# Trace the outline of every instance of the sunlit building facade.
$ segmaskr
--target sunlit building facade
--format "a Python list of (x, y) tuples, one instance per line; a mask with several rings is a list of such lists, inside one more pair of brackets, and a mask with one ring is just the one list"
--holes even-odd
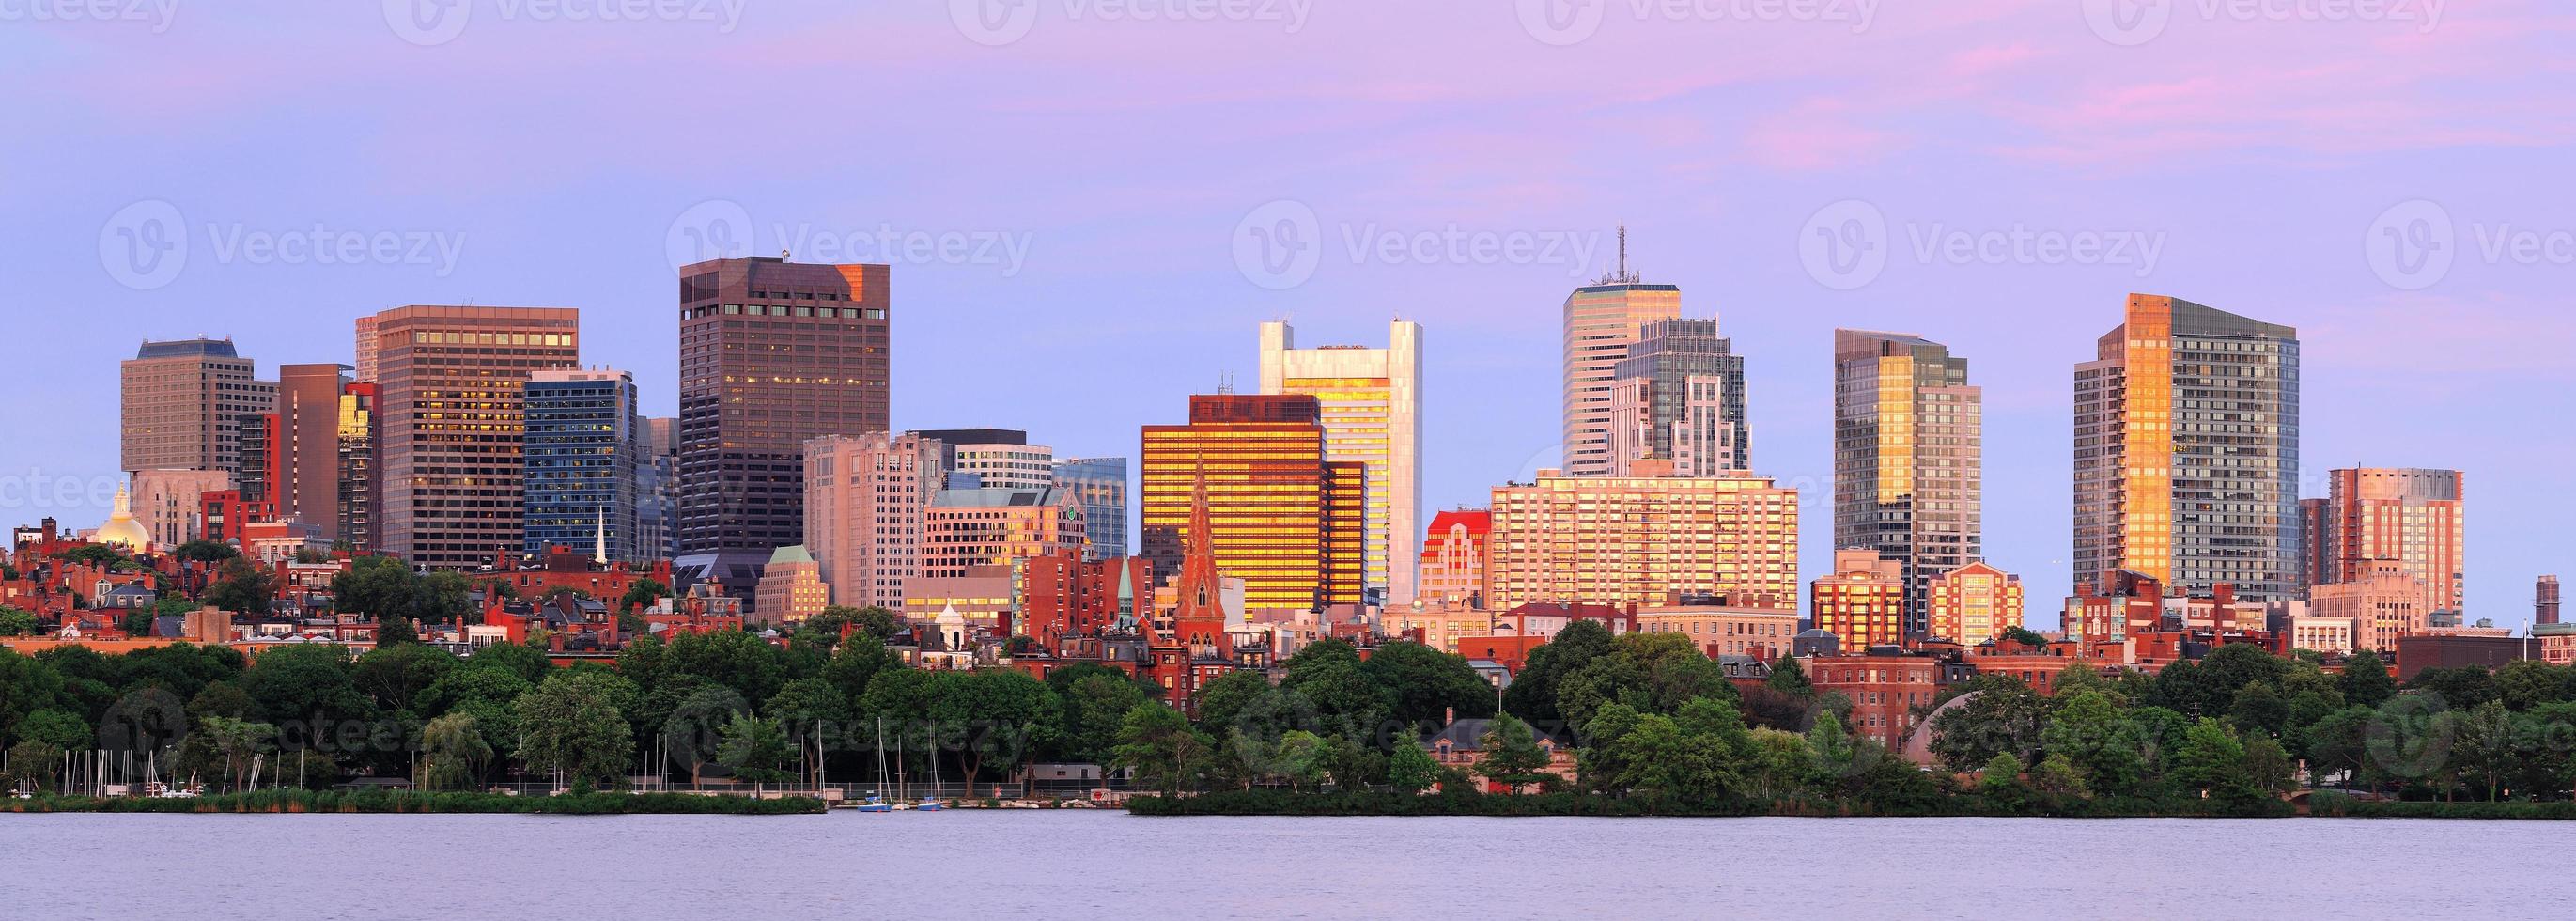
[(1389, 601), (1409, 601), (1416, 593), (1419, 528), (1423, 335), (1421, 325), (1396, 319), (1389, 324), (1389, 345), (1382, 349), (1342, 346), (1297, 348), (1293, 328), (1283, 322), (1266, 322), (1260, 328), (1261, 394), (1308, 394), (1319, 400), (1328, 461), (1361, 463), (1366, 473), (1366, 586), (1384, 590)]
[(1143, 427), (1141, 497), (1144, 550), (1159, 583), (1176, 577), (1187, 552), (1193, 502), (1202, 481), (1206, 490), (1213, 554), (1218, 572), (1244, 581), (1249, 609), (1307, 611), (1320, 606), (1360, 604), (1364, 593), (1366, 465), (1328, 460), (1321, 401), (1307, 394), (1261, 395), (1220, 394), (1191, 396), (1189, 424)]
[(431, 569), (470, 569), (491, 564), (521, 551), (524, 503), (524, 385), (537, 372), (579, 366), (579, 314), (573, 309), (469, 306), (409, 306), (378, 313), (374, 324), (381, 403), (379, 534), (382, 552)]
[(2164, 296), (2131, 294), (2123, 325), (2100, 338), (2096, 360), (2077, 365), (2074, 374), (2074, 526), (2072, 578), (2079, 583), (2127, 569), (2156, 578), (2177, 595), (2208, 595), (2219, 584), (2232, 584), (2243, 598), (2265, 601), (2294, 599), (2301, 590), (2301, 518), (2296, 487), (2299, 470), (2299, 341), (2294, 330)]
[(2302, 503), (2315, 517), (2306, 568), (2318, 586), (2357, 579), (2377, 561), (2396, 560), (2427, 588), (2426, 610), (2458, 613), (2465, 611), (2465, 475), (2462, 471), (2414, 468), (2344, 468), (2328, 472), (2328, 496), (2322, 502)]
[(1716, 477), (1585, 477), (1545, 469), (1531, 482), (1492, 489), (1486, 607), (1504, 610), (1531, 603), (1661, 604), (1675, 594), (1718, 596), (1734, 607), (1794, 609), (1797, 597), (1798, 491), (1777, 487), (1770, 478), (1739, 472)]
[(815, 439), (806, 445), (803, 494), (803, 544), (818, 563), (835, 605), (903, 610), (906, 581), (919, 573), (924, 560), (922, 543), (924, 517), (944, 478), (939, 442), (914, 435), (892, 436), (879, 432)]
[(1611, 450), (1612, 413), (1611, 402), (1620, 364), (1628, 359), (1631, 346), (1639, 342), (1647, 325), (1679, 317), (1681, 296), (1677, 285), (1643, 284), (1623, 267), (1597, 284), (1577, 288), (1563, 303), (1564, 387), (1563, 469), (1572, 476), (1602, 476), (1615, 473), (1615, 458)]
[(1423, 603), (1440, 602), (1455, 606), (1484, 608), (1492, 513), (1482, 509), (1440, 512), (1433, 519), (1420, 556), (1420, 588), (1415, 601)]
[(1836, 551), (1834, 571), (1810, 584), (1812, 627), (1836, 635), (1843, 650), (1854, 651), (1875, 647), (1906, 645), (1904, 572), (1901, 562), (1882, 558), (1876, 551), (1859, 548)]
[(1646, 324), (1614, 370), (1612, 472), (1630, 476), (1634, 463), (1652, 459), (1670, 461), (1675, 475), (1712, 476), (1724, 471), (1751, 469), (1743, 357), (1733, 353), (1731, 340), (1721, 335), (1716, 318), (1664, 320)]
[(1980, 560), (1951, 570), (1934, 579), (1930, 585), (1928, 639), (1948, 641), (1974, 647), (2024, 624), (2025, 600), (2020, 578)]
[(1839, 329), (1835, 333), (1835, 548), (1871, 550), (1902, 565), (1906, 591), (1906, 632), (1919, 637), (1928, 634), (1933, 580), (1982, 557), (1982, 389), (1969, 384), (1967, 360), (1950, 355), (1947, 347), (1912, 334)]
[(1033, 489), (948, 489), (936, 493), (923, 515), (920, 574), (929, 577), (959, 577), (978, 567), (1014, 568), (1032, 558), (1064, 552), (1080, 552), (1084, 543), (1083, 507), (1073, 492), (1052, 487)]

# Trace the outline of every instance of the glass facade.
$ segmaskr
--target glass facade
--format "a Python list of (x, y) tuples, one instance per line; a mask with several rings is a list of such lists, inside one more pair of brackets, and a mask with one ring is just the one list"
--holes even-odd
[(461, 306), (408, 306), (375, 317), (376, 353), (382, 399), (378, 430), (381, 551), (431, 569), (474, 569), (523, 551), (525, 383), (537, 372), (578, 367), (578, 312), (570, 309)]
[(2240, 598), (2264, 601), (2296, 599), (2302, 591), (2303, 528), (2296, 489), (2299, 467), (2299, 344), (2295, 331), (2167, 296), (2131, 295), (2124, 324), (2100, 339), (2096, 360), (2075, 367), (2073, 578), (2080, 582), (2100, 580), (2108, 571), (2128, 569), (2156, 578), (2177, 596), (2206, 596), (2219, 584), (2233, 585)]
[(1129, 460), (1125, 458), (1091, 458), (1061, 461), (1055, 466), (1054, 479), (1056, 486), (1074, 491), (1083, 507), (1085, 527), (1084, 558), (1095, 562), (1126, 557), (1132, 553), (1128, 535)]
[(1968, 384), (1968, 361), (1951, 356), (1945, 346), (1911, 334), (1840, 329), (1835, 332), (1835, 548), (1871, 550), (1899, 565), (1905, 590), (1905, 633), (1916, 638), (1928, 635), (1932, 584), (1943, 575), (1982, 558), (1982, 401), (1980, 388)]
[(1717, 319), (1660, 320), (1641, 327), (1638, 339), (1612, 371), (1614, 381), (1642, 383), (1640, 411), (1635, 426), (1639, 450), (1650, 452), (1644, 456), (1673, 461), (1677, 475), (1708, 476), (1725, 470), (1751, 470), (1746, 415), (1744, 357), (1732, 353), (1731, 340), (1720, 335)]
[(1613, 473), (1614, 459), (1610, 451), (1611, 401), (1618, 368), (1647, 325), (1679, 317), (1680, 297), (1678, 286), (1620, 282), (1578, 287), (1563, 304), (1565, 374), (1563, 470), (1577, 476), (1599, 476)]
[(1391, 322), (1387, 349), (1342, 346), (1296, 348), (1293, 328), (1282, 322), (1263, 323), (1260, 329), (1261, 392), (1265, 394), (1307, 394), (1319, 401), (1328, 461), (1358, 463), (1366, 481), (1365, 579), (1368, 588), (1382, 593), (1387, 600), (1408, 601), (1415, 595), (1420, 519), (1420, 440), (1422, 327), (1399, 319)]
[(636, 388), (631, 375), (617, 371), (539, 372), (526, 386), (525, 488), (526, 494), (524, 553), (535, 557), (553, 546), (563, 546), (611, 562), (646, 562), (656, 558), (638, 543), (640, 438), (637, 428)]
[(1364, 472), (1360, 464), (1327, 462), (1319, 401), (1308, 395), (1193, 395), (1189, 424), (1143, 428), (1142, 510), (1144, 550), (1159, 583), (1178, 574), (1187, 549), (1194, 498), (1204, 482), (1216, 569), (1245, 582), (1248, 608), (1306, 610), (1322, 605), (1359, 604), (1363, 597)]

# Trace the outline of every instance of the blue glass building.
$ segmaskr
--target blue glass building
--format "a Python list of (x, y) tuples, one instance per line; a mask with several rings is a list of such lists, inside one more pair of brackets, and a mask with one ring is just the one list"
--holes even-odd
[(557, 370), (536, 372), (526, 386), (524, 553), (540, 556), (549, 546), (566, 546), (608, 562), (646, 562), (657, 558), (658, 548), (639, 546), (639, 465), (644, 462), (637, 411), (637, 391), (631, 375), (620, 371)]

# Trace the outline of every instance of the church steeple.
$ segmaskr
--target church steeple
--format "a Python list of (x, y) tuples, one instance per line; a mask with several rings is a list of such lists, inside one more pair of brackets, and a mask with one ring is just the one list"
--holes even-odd
[(1173, 624), (1179, 643), (1202, 655), (1231, 656), (1230, 638), (1226, 631), (1226, 614), (1222, 600), (1222, 581), (1216, 566), (1211, 510), (1204, 462), (1198, 466), (1184, 561), (1176, 585), (1177, 604)]

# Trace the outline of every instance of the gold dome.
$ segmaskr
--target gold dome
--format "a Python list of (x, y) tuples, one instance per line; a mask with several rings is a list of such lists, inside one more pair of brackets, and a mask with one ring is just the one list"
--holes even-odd
[(132, 514), (130, 494), (125, 488), (120, 487), (110, 519), (93, 534), (92, 543), (117, 546), (132, 554), (147, 553), (152, 545), (149, 531), (137, 521)]

